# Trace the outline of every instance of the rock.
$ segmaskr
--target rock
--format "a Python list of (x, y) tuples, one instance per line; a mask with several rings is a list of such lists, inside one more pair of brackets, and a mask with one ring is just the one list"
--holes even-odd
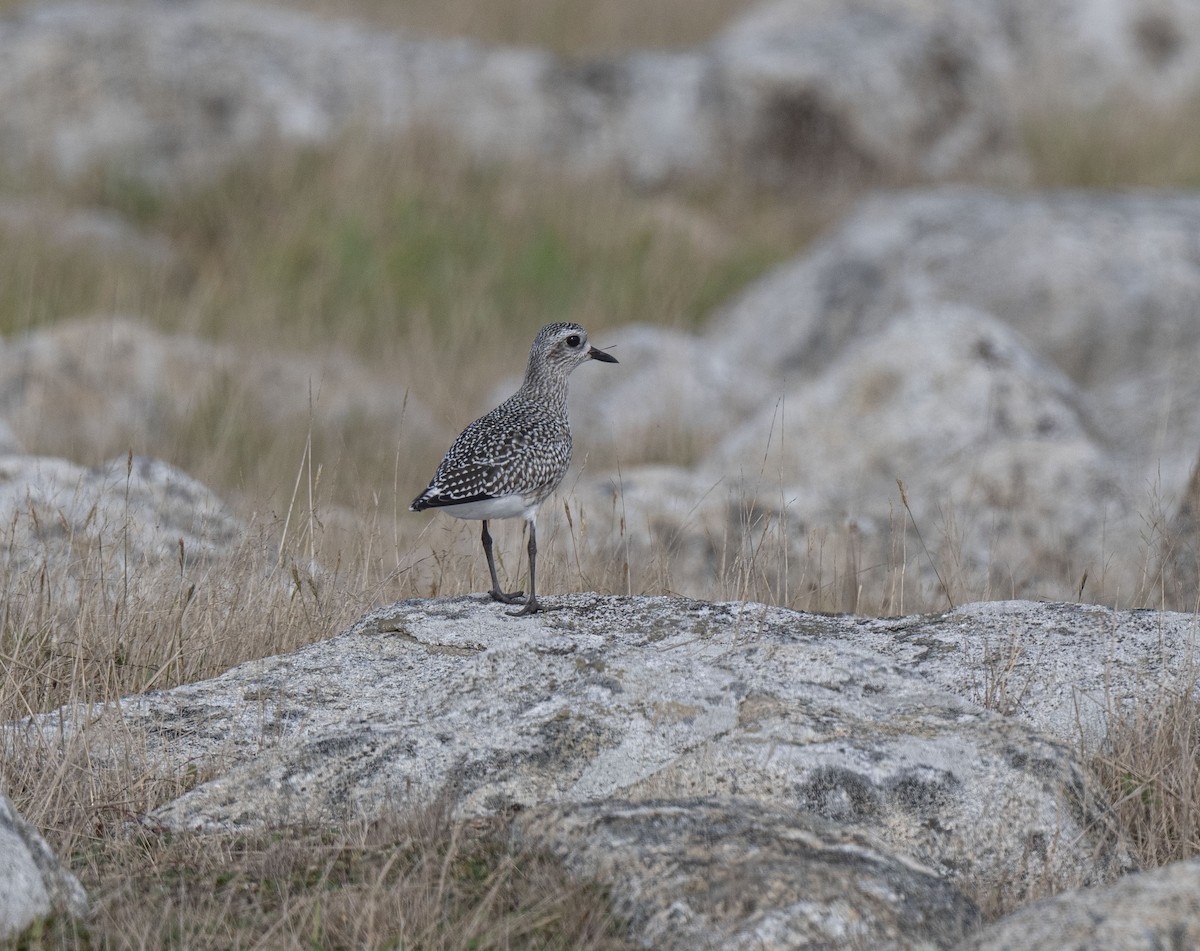
[[(571, 381), (571, 416), (573, 428), (586, 435), (595, 452), (645, 461), (697, 451), (733, 429), (762, 402), (761, 382), (742, 364), (730, 359), (726, 348), (681, 331), (645, 325), (627, 325), (611, 336), (625, 370), (614, 380), (597, 380), (597, 374), (577, 374)], [(502, 399), (516, 388), (510, 384), (496, 394)]]
[(706, 47), (678, 53), (635, 52), (576, 64), (534, 49), (490, 48), (469, 41), (389, 35), (363, 25), (226, 0), (199, 0), (187, 4), (74, 2), (28, 7), (0, 23), (0, 142), (10, 162), (47, 164), (71, 176), (103, 162), (161, 182), (212, 171), (264, 144), (328, 142), (352, 128), (383, 136), (431, 127), (489, 159), (544, 160), (585, 171), (616, 167), (637, 182), (655, 184), (679, 177), (717, 178), (737, 163), (763, 181), (962, 178), (1018, 180), (1025, 176), (1019, 129), (1029, 115), (1144, 103), (1166, 109), (1185, 105), (1200, 85), (1200, 58), (1190, 54), (1200, 39), (1200, 13), (1180, 0), (1145, 6), (1134, 0), (940, 0), (936, 3), (865, 0), (852, 4), (787, 0), (762, 6), (732, 23)]
[(59, 4), (30, 8), (0, 24), (0, 54), (8, 66), (0, 80), (0, 140), (10, 161), (46, 161), (65, 174), (76, 174), (99, 162), (121, 162), (128, 171), (160, 181), (205, 173), (270, 142), (326, 142), (356, 126), (384, 136), (432, 125), (492, 159), (541, 157), (588, 169), (620, 165), (636, 178), (658, 178), (707, 166), (713, 161), (715, 128), (705, 106), (708, 65), (698, 54), (640, 54), (584, 66), (571, 66), (542, 51), (483, 47), (465, 40), (417, 38), (386, 34), (362, 25), (256, 5), (205, 0), (186, 4)]
[(49, 846), (33, 826), (17, 814), (7, 796), (0, 792), (0, 854), (4, 857), (0, 864), (0, 938), (19, 932), (35, 920), (55, 913), (82, 916), (88, 913), (88, 899), (79, 881), (61, 865)]
[[(1108, 584), (1132, 591), (1138, 565), (1130, 476), (1121, 459), (1109, 451), (1076, 386), (1006, 326), (986, 313), (962, 306), (932, 305), (895, 316), (879, 330), (846, 343), (820, 366), (782, 377), (774, 395), (753, 372), (744, 374), (741, 388), (762, 387), (761, 405), (686, 472), (631, 468), (620, 473), (618, 502), (604, 506), (602, 480), (592, 477), (575, 491), (592, 516), (589, 542), (602, 550), (681, 550), (670, 558), (673, 576), (699, 590), (744, 551), (737, 539), (756, 535), (772, 521), (784, 527), (790, 565), (805, 567), (812, 532), (854, 525), (861, 562), (879, 567), (858, 580), (873, 591), (895, 560), (896, 539), (913, 519), (933, 554), (913, 566), (935, 584), (929, 562), (935, 558), (953, 585), (953, 594), (994, 590), (1024, 596), (1077, 587), (1085, 570), (1099, 583), (1101, 566), (1109, 562)], [(642, 431), (687, 403), (673, 398), (643, 402)], [(637, 393), (650, 384), (652, 365), (632, 372), (622, 389)], [(727, 417), (749, 399), (740, 391), (727, 404)], [(628, 406), (621, 388), (605, 395)], [(719, 390), (707, 400), (722, 402)]]
[(1044, 951), (1074, 951), (1085, 947), (1089, 951), (1156, 951), (1168, 948), (1194, 948), (1200, 945), (1200, 860), (1194, 859), (1125, 877), (1109, 887), (1073, 890), (1022, 908), (983, 928), (958, 945), (958, 951), (1023, 951), (1032, 947)]
[(144, 321), (118, 316), (97, 316), (63, 321), (0, 343), (0, 413), (25, 443), (37, 442), (39, 451), (84, 458), (150, 446), (171, 446), (172, 435), (206, 412), (240, 413), (267, 432), (289, 425), (320, 430), (365, 424), (375, 426), (391, 440), (426, 437), (437, 431), (418, 401), (408, 398), (403, 385), (368, 371), (351, 358), (332, 352), (317, 357), (251, 351), (233, 344), (212, 343), (193, 336), (161, 333)]
[[(871, 603), (882, 603), (880, 576), (894, 566), (910, 520), (894, 480), (903, 478), (914, 517), (932, 554), (912, 559), (924, 589), (935, 597), (943, 583), (931, 577), (931, 560), (941, 564), (958, 601), (992, 595), (1075, 598), (1086, 571), (1093, 596), (1120, 603), (1152, 598), (1144, 576), (1194, 466), (1200, 421), (1178, 408), (1200, 400), (1200, 379), (1190, 369), (1200, 357), (1200, 258), (1193, 238), (1200, 228), (1200, 201), (1188, 195), (1055, 193), (1020, 197), (962, 187), (875, 195), (809, 252), (750, 287), (696, 338), (670, 344), (678, 353), (698, 353), (727, 371), (710, 373), (691, 429), (698, 444), (727, 434), (713, 451), (676, 453), (693, 468), (674, 474), (673, 482), (731, 488), (733, 523), (786, 525), (792, 566), (805, 571), (814, 528), (834, 533), (851, 563), (882, 566), (860, 579)], [(688, 403), (628, 397), (653, 392), (658, 368), (631, 360), (620, 381), (594, 380), (593, 403), (632, 414), (636, 433), (653, 433), (655, 421), (686, 417)], [(641, 496), (638, 512), (689, 511), (703, 499)], [(658, 519), (657, 535), (681, 538), (692, 551), (700, 542), (686, 522)], [(713, 573), (712, 564), (670, 571), (688, 592)], [(1182, 582), (1159, 594), (1182, 609), (1192, 605), (1190, 587)], [(637, 471), (626, 462), (620, 476), (637, 481)], [(642, 520), (623, 506), (626, 527)], [(609, 538), (609, 525), (599, 523), (593, 536)], [(648, 546), (650, 539), (634, 537), (623, 543)]]
[(31, 8), (0, 26), (0, 54), (9, 67), (0, 79), (0, 139), (10, 160), (48, 163), (69, 175), (101, 162), (116, 162), (158, 181), (206, 173), (266, 142), (325, 142), (355, 126), (383, 135), (432, 126), (492, 160), (541, 158), (585, 171), (616, 167), (638, 182), (655, 184), (677, 177), (713, 178), (739, 160), (764, 180), (863, 173), (942, 175), (1020, 167), (1014, 127), (988, 86), (971, 36), (887, 13), (790, 17), (787, 31), (771, 16), (753, 15), (706, 48), (682, 53), (639, 52), (575, 64), (534, 49), (488, 48), (463, 40), (413, 38), (247, 4), (207, 0), (183, 5), (70, 3)]
[(1098, 605), (1013, 601), (967, 604), (944, 614), (891, 618), (857, 618), (849, 642), (889, 658), (894, 663), (963, 698), (1009, 715), (1076, 749), (1099, 751), (1115, 714), (1118, 718), (1197, 689), (1191, 666), (1198, 622), (1194, 614), (1141, 610), (1116, 611)]
[(943, 188), (877, 194), (865, 200), (813, 249), (747, 290), (707, 331), (709, 341), (726, 341), (728, 353), (779, 376), (812, 370), (837, 356), (849, 342), (885, 327), (898, 312), (943, 301), (987, 311), (1012, 326), (1077, 383), (1089, 387), (1173, 364), (1200, 348), (1197, 294), (1200, 289), (1200, 256), (1193, 240), (1200, 225), (1200, 198), (1181, 193), (1146, 192), (1123, 194), (1057, 192), (1017, 195), (970, 188)]
[(76, 602), (80, 583), (105, 579), (114, 588), (128, 583), (154, 585), (162, 581), (162, 568), (169, 572), (172, 586), (192, 580), (193, 571), (202, 575), (214, 560), (234, 553), (245, 541), (245, 527), (207, 488), (178, 469), (160, 461), (137, 456), (118, 457), (96, 468), (85, 468), (62, 459), (17, 455), (0, 456), (0, 536), (3, 553), (0, 568), (8, 578), (7, 596), (70, 606)]
[(1024, 175), (1015, 120), (996, 91), (981, 36), (957, 27), (945, 4), (843, 3), (786, 1), (762, 5), (731, 24), (713, 43), (725, 124), (734, 153), (766, 182), (781, 183), (805, 174), (836, 180), (868, 177), (938, 179), (964, 176), (1016, 180)]
[(1185, 0), (1051, 0), (961, 0), (950, 5), (959, 18), (972, 19), (995, 40), (989, 44), (1004, 80), (1026, 113), (1038, 110), (1054, 113), (1095, 111), (1111, 105), (1167, 110), (1187, 105), (1200, 87), (1200, 59), (1195, 55), (1200, 42), (1200, 9)]
[(1147, 3), (1136, 0), (905, 0), (859, 0), (855, 4), (781, 0), (762, 5), (731, 25), (723, 38), (743, 45), (767, 83), (780, 74), (821, 79), (811, 85), (827, 84), (828, 101), (854, 103), (853, 115), (901, 148), (923, 145), (932, 159), (959, 158), (966, 147), (983, 151), (988, 134), (1002, 141), (1022, 119), (1098, 112), (1105, 107), (1186, 108), (1200, 86), (1200, 62), (1194, 53), (1200, 42), (1200, 10), (1183, 0)]
[(174, 828), (234, 828), (270, 823), (334, 821), (431, 798), (448, 788), (462, 815), (547, 804), (690, 799), (744, 800), (813, 814), (878, 840), (958, 886), (1021, 895), (1046, 883), (1108, 882), (1130, 863), (1107, 809), (1072, 751), (1013, 720), (979, 708), (849, 643), (855, 622), (748, 604), (575, 595), (552, 599), (553, 611), (527, 619), (510, 618), (484, 597), (401, 602), (368, 615), (344, 634), (291, 655), (246, 664), (210, 681), (123, 700), (119, 712), (70, 707), (24, 724), (47, 738), (72, 734), (85, 719), (93, 763), (143, 757), (149, 769), (223, 764), (220, 776), (156, 811), (157, 821)]
[(979, 925), (979, 913), (967, 899), (928, 869), (895, 854), (875, 841), (803, 812), (746, 801), (683, 800), (654, 802), (610, 802), (540, 808), (517, 815), (515, 836), (522, 845), (550, 851), (574, 874), (601, 882), (612, 893), (616, 912), (646, 946), (664, 949), (771, 949), (865, 947), (874, 949), (949, 948)]

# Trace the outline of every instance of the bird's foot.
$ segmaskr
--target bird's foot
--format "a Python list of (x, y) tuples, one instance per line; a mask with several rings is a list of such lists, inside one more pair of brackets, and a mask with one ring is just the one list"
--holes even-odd
[(505, 593), (494, 587), (489, 593), (492, 599), (503, 604), (519, 604), (523, 603), (524, 591), (517, 591)]
[(548, 610), (534, 597), (530, 597), (519, 611), (508, 612), (510, 616), (516, 617), (530, 615)]

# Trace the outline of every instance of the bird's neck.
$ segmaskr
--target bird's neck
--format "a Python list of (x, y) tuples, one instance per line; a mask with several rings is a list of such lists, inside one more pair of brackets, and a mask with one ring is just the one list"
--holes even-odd
[(555, 371), (542, 363), (531, 361), (518, 395), (544, 406), (551, 411), (566, 416), (568, 386), (566, 375)]

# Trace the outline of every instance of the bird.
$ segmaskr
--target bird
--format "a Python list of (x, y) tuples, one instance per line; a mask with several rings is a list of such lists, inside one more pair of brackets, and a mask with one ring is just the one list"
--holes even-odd
[(536, 516), (539, 506), (553, 493), (567, 472), (573, 449), (567, 410), (568, 378), (572, 371), (589, 360), (617, 364), (614, 356), (589, 344), (585, 328), (574, 322), (556, 322), (541, 327), (532, 344), (524, 380), (516, 393), (466, 427), (449, 448), (426, 489), (411, 502), (409, 511), (420, 512), (435, 507), (459, 519), (482, 520), (481, 539), (491, 579), (490, 597), (499, 603), (519, 605), (524, 591), (504, 592), (500, 587), (493, 555), (493, 543), (487, 523), (494, 519), (523, 518), (528, 527), (529, 591), (522, 607), (512, 616), (529, 615), (545, 610), (536, 595)]

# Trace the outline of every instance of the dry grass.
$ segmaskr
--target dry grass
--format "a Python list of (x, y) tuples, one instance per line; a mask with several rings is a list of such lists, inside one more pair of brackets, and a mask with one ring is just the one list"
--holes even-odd
[(609, 951), (635, 947), (622, 937), (622, 924), (612, 918), (608, 898), (599, 887), (564, 879), (559, 863), (540, 854), (513, 850), (504, 819), (455, 821), (437, 805), (402, 817), (390, 815), (335, 831), (294, 829), (243, 834), (158, 834), (141, 831), (98, 835), (73, 852), (73, 866), (90, 884), (93, 913), (86, 923), (60, 917), (33, 925), (14, 945), (21, 948), (267, 948), (278, 949), (351, 948), (417, 948), (443, 951), (522, 948)]
[(1040, 115), (1032, 113), (1025, 122), (1025, 140), (1032, 162), (1035, 184), (1042, 187), (1078, 187), (1106, 189), (1136, 187), (1194, 188), (1200, 185), (1200, 151), (1194, 131), (1200, 128), (1200, 96), (1185, 106), (1162, 111), (1141, 103), (1114, 101), (1089, 113)]
[(1151, 868), (1200, 855), (1200, 686), (1193, 671), (1190, 681), (1167, 692), (1149, 706), (1115, 711), (1104, 748), (1093, 760), (1093, 765), (1112, 801), (1142, 867)]

